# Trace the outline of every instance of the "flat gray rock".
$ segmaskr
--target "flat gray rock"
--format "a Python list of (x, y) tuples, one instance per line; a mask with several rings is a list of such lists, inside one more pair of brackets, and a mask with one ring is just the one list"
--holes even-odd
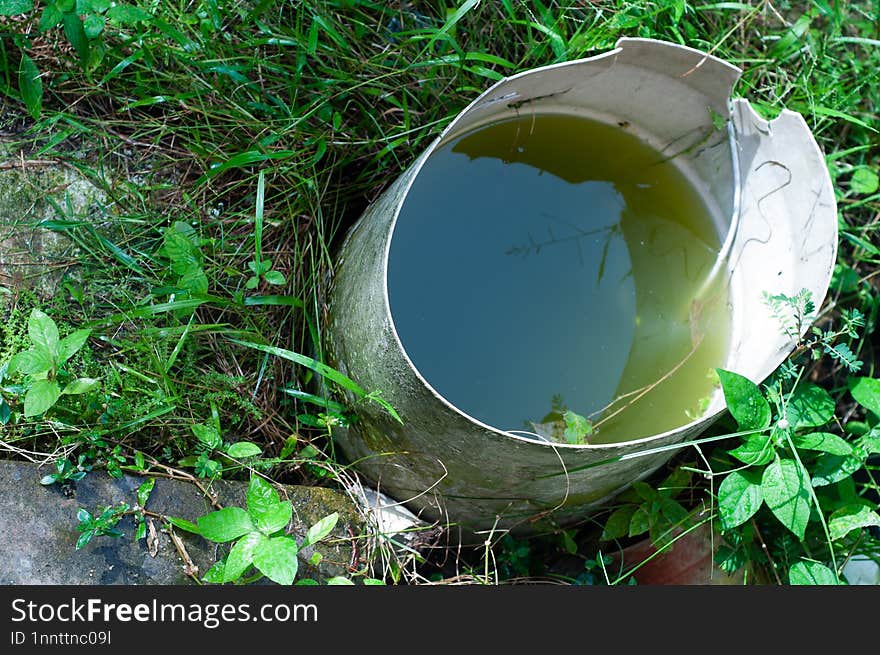
[[(95, 514), (98, 507), (126, 502), (132, 507), (137, 503), (136, 490), (146, 478), (126, 475), (117, 480), (101, 472), (91, 472), (73, 487), (64, 488), (58, 484), (43, 487), (38, 480), (51, 470), (28, 462), (0, 460), (0, 577), (0, 584), (13, 585), (162, 585), (195, 584), (185, 571), (187, 563), (160, 521), (153, 519), (159, 542), (155, 556), (150, 554), (145, 539), (134, 541), (134, 518), (126, 516), (117, 525), (125, 533), (123, 538), (96, 537), (80, 551), (74, 549), (79, 534), (76, 514), (81, 507)], [(311, 578), (320, 581), (338, 575), (351, 576), (350, 568), (363, 569), (365, 562), (359, 560), (367, 550), (357, 544), (364, 541), (365, 530), (359, 510), (345, 494), (326, 488), (291, 486), (278, 486), (279, 495), (292, 501), (295, 513), (288, 529), (301, 542), (309, 526), (334, 511), (341, 516), (332, 534), (316, 546), (300, 552), (300, 568), (296, 579)], [(196, 486), (189, 482), (158, 478), (146, 506), (146, 510), (193, 521), (213, 508)], [(192, 563), (197, 566), (199, 579), (225, 552), (226, 545), (219, 546), (196, 535), (174, 529)], [(246, 483), (219, 481), (212, 486), (221, 505), (245, 507)], [(307, 563), (316, 547), (323, 559), (316, 568)]]

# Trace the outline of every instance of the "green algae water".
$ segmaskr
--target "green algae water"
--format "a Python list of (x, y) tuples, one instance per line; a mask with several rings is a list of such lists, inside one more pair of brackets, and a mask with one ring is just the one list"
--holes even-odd
[(724, 365), (730, 326), (726, 289), (720, 280), (698, 294), (718, 256), (721, 238), (701, 197), (675, 164), (624, 129), (571, 115), (537, 114), (495, 123), (464, 134), (438, 148), (424, 164), (401, 207), (390, 245), (387, 280), (391, 315), (399, 337), (411, 361), (430, 386), (459, 410), (492, 427), (536, 438), (564, 441), (562, 415), (566, 408), (589, 418), (594, 427), (588, 443), (611, 443), (647, 437), (684, 425), (702, 414), (715, 385), (712, 369)]

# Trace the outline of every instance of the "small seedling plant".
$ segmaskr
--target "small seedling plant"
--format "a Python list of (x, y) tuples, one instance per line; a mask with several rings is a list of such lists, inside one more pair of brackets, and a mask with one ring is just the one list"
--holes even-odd
[(293, 512), (291, 501), (281, 501), (277, 492), (268, 482), (258, 475), (252, 475), (246, 497), (247, 508), (229, 507), (214, 511), (198, 518), (196, 523), (177, 518), (168, 518), (173, 525), (217, 543), (233, 543), (227, 556), (215, 564), (204, 576), (203, 581), (213, 583), (251, 583), (264, 576), (281, 585), (294, 584), (298, 570), (298, 551), (325, 539), (338, 523), (338, 513), (332, 513), (310, 527), (303, 542), (299, 544), (286, 530)]
[(9, 363), (8, 372), (23, 375), (25, 391), (23, 416), (30, 418), (44, 414), (56, 404), (61, 396), (86, 394), (96, 389), (100, 383), (97, 379), (85, 377), (75, 377), (68, 372), (65, 367), (69, 360), (84, 346), (90, 335), (90, 329), (77, 330), (61, 339), (55, 321), (35, 307), (28, 318), (28, 336), (32, 346), (14, 355)]

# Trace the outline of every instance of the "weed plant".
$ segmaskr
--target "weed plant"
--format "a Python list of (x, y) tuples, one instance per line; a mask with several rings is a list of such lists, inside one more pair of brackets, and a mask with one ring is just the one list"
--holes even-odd
[[(79, 254), (51, 297), (2, 280), (0, 445), (6, 455), (50, 462), (55, 482), (73, 481), (84, 471), (103, 467), (112, 474), (175, 470), (197, 478), (242, 477), (252, 468), (277, 481), (334, 485), (346, 465), (336, 460), (329, 436), (336, 425), (353, 420), (359, 407), (338, 404), (332, 389), (354, 383), (321, 363), (326, 290), (333, 275), (333, 251), (346, 228), (474, 97), (500, 78), (534, 67), (599, 54), (624, 36), (664, 39), (710, 52), (744, 68), (734, 95), (747, 97), (767, 119), (785, 108), (801, 113), (823, 149), (836, 190), (841, 241), (830, 294), (815, 312), (818, 332), (757, 395), (769, 404), (771, 425), (778, 428), (795, 380), (807, 382), (830, 399), (821, 431), (859, 448), (859, 466), (830, 484), (830, 500), (808, 483), (797, 523), (781, 519), (769, 499), (745, 520), (725, 514), (725, 497), (740, 446), (738, 412), (666, 468), (585, 524), (524, 540), (493, 531), (484, 550), (459, 555), (452, 542), (441, 539), (421, 567), (390, 576), (395, 582), (499, 581), (523, 578), (594, 584), (637, 580), (638, 571), (610, 570), (609, 551), (641, 533), (657, 540), (694, 513), (724, 533), (723, 567), (749, 571), (749, 581), (794, 582), (806, 575), (837, 581), (847, 559), (861, 553), (877, 557), (880, 534), (856, 505), (877, 511), (876, 453), (859, 441), (877, 432), (877, 406), (850, 391), (877, 377), (874, 339), (878, 310), (878, 101), (880, 97), (880, 6), (869, 1), (698, 2), (671, 0), (384, 2), (365, 0), (213, 0), (111, 3), (104, 0), (0, 0), (0, 81), (5, 167), (35, 168), (49, 161), (77, 171), (105, 193), (98, 215), (78, 215), (53, 195), (54, 218), (29, 226), (67, 237)], [(67, 385), (86, 379), (63, 396), (17, 353), (29, 352), (28, 321), (36, 311), (52, 320), (60, 334), (86, 336), (59, 374)], [(800, 449), (777, 439), (771, 466), (790, 467)], [(833, 516), (844, 507), (865, 520), (837, 538)], [(85, 534), (113, 533), (112, 514), (91, 516)], [(362, 402), (382, 402), (379, 390), (357, 388)], [(863, 324), (848, 332), (844, 328), (857, 311)]]

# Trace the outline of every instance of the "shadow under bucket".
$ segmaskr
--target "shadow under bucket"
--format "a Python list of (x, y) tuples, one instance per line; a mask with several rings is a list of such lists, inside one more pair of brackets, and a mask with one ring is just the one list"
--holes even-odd
[[(471, 531), (496, 527), (526, 531), (541, 517), (558, 524), (576, 521), (667, 461), (682, 443), (706, 429), (724, 410), (723, 394), (706, 374), (717, 366), (761, 382), (792, 352), (798, 336), (784, 334), (763, 294), (795, 295), (806, 288), (818, 306), (827, 291), (836, 256), (837, 218), (832, 185), (821, 153), (800, 114), (785, 111), (770, 123), (758, 117), (745, 99), (729, 99), (740, 70), (710, 55), (678, 45), (643, 39), (621, 39), (611, 53), (533, 70), (500, 81), (469, 105), (361, 217), (341, 247), (329, 296), (328, 362), (369, 391), (379, 390), (403, 419), (401, 424), (374, 403), (359, 403), (355, 424), (333, 434), (340, 451), (381, 490), (428, 519), (456, 523)], [(565, 433), (565, 409), (591, 416), (593, 428), (582, 438)], [(490, 190), (479, 175), (492, 170), (499, 174)]]

